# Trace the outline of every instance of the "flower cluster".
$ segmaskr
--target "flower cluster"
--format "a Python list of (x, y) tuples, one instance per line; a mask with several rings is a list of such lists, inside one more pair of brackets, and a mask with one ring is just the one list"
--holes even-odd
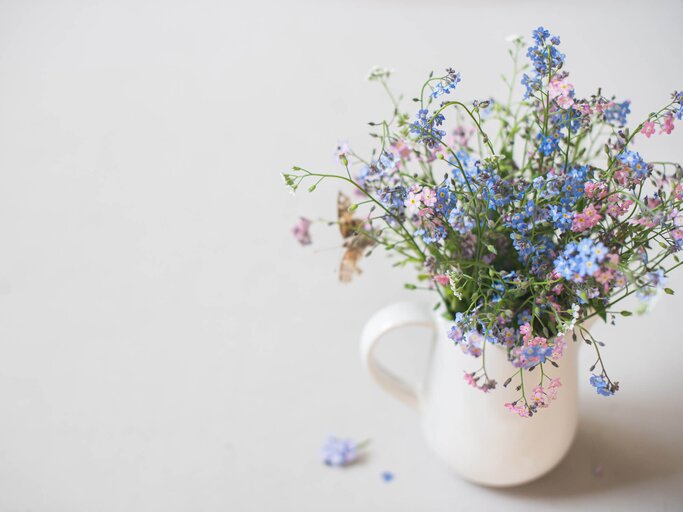
[(522, 417), (529, 417), (536, 413), (540, 409), (548, 407), (551, 401), (557, 399), (557, 389), (562, 386), (559, 378), (550, 379), (548, 384), (545, 388), (541, 385), (535, 386), (527, 402), (523, 402), (519, 400), (509, 403), (503, 405), (512, 412), (517, 414)]
[[(284, 175), (286, 184), (294, 191), (305, 181), (312, 182), (309, 191), (325, 180), (337, 179), (355, 191), (355, 203), (342, 204), (337, 220), (345, 245), (340, 274), (380, 246), (395, 257), (394, 266), (415, 266), (417, 281), (404, 284), (410, 290), (424, 289), (438, 295), (443, 314), (454, 321), (447, 336), (461, 350), (482, 363), (480, 367), (464, 373), (466, 383), (487, 393), (497, 387), (485, 364), (487, 347), (506, 352), (511, 373), (502, 386), (519, 392), (519, 396), (504, 406), (525, 418), (548, 406), (556, 397), (560, 382), (550, 374), (560, 364), (568, 342), (580, 338), (596, 351), (589, 381), (601, 396), (617, 392), (619, 384), (609, 378), (601, 352), (604, 343), (594, 338), (584, 323), (595, 316), (607, 321), (632, 313), (615, 309), (618, 302), (634, 293), (642, 302), (672, 291), (665, 287), (668, 273), (681, 264), (678, 254), (683, 246), (683, 171), (677, 163), (651, 159), (639, 151), (638, 142), (650, 137), (669, 136), (683, 117), (683, 92), (674, 92), (669, 102), (630, 128), (631, 101), (604, 96), (600, 90), (585, 97), (570, 79), (559, 37), (542, 27), (533, 31), (529, 47), (518, 36), (512, 40), (513, 75), (505, 81), (511, 90), (507, 101), (483, 100), (466, 101), (457, 96), (461, 75), (450, 68), (441, 76), (429, 75), (412, 109), (405, 108), (389, 88), (389, 70), (374, 69), (370, 77), (389, 91), (393, 106), (391, 120), (372, 124), (379, 147), (368, 157), (359, 156), (346, 144), (340, 144), (335, 154), (344, 170), (338, 174), (316, 172), (298, 167)], [(309, 221), (302, 219), (293, 233), (302, 244), (310, 244)]]
[(332, 436), (329, 436), (322, 449), (321, 456), (324, 464), (332, 466), (344, 466), (350, 464), (356, 460), (358, 456), (358, 451), (359, 447), (356, 442), (350, 439), (343, 439)]
[(598, 271), (600, 264), (605, 258), (607, 253), (607, 249), (602, 242), (595, 242), (589, 238), (585, 238), (577, 243), (573, 242), (567, 243), (562, 252), (555, 261), (555, 272), (564, 279), (573, 281), (579, 283), (584, 281), (587, 277), (592, 276)]
[(613, 395), (618, 388), (618, 384), (609, 382), (604, 376), (593, 375), (592, 374), (590, 378), (590, 383), (596, 390), (599, 395), (605, 396), (609, 396)]

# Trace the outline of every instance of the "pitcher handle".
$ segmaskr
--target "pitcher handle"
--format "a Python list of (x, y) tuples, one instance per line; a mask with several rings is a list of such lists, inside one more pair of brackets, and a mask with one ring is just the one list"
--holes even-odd
[(436, 329), (435, 317), (431, 308), (426, 304), (407, 302), (403, 302), (390, 305), (380, 310), (373, 315), (366, 324), (361, 335), (361, 357), (364, 365), (370, 375), (379, 386), (384, 390), (413, 408), (417, 409), (419, 402), (418, 392), (416, 386), (410, 384), (387, 369), (377, 361), (374, 353), (380, 339), (387, 333), (397, 328), (409, 326), (424, 326)]

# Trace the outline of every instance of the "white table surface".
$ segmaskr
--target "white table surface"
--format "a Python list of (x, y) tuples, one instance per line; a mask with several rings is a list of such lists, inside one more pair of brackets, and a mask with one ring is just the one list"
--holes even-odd
[[(488, 490), (457, 480), (425, 448), (414, 413), (377, 390), (360, 368), (356, 340), (370, 313), (395, 299), (430, 298), (401, 290), (404, 277), (379, 256), (362, 263), (365, 274), (349, 287), (337, 283), (338, 241), (335, 231), (315, 225), (313, 248), (298, 248), (288, 231), (298, 215), (334, 217), (335, 186), (293, 198), (282, 187), (278, 173), (294, 163), (327, 169), (337, 138), (346, 138), (362, 150), (369, 148), (365, 122), (390, 113), (380, 89), (362, 79), (374, 64), (396, 68), (395, 86), (410, 96), (429, 70), (452, 66), (462, 72), (461, 95), (469, 98), (502, 93), (498, 76), (507, 64), (504, 39), (510, 32), (527, 33), (540, 23), (561, 34), (578, 94), (590, 94), (598, 84), (633, 101), (634, 116), (643, 116), (683, 85), (680, 61), (682, 2), (636, 2), (373, 1), (273, 2), (3, 1), (0, 5), (0, 472), (0, 511), (227, 511), (680, 510), (683, 506), (683, 402), (681, 395), (683, 273), (671, 280), (679, 295), (663, 298), (653, 314), (595, 328), (605, 341), (609, 370), (623, 383), (619, 395), (605, 400), (587, 386), (589, 354), (584, 350), (580, 431), (573, 451), (554, 473), (533, 484), (513, 490)], [(340, 471), (320, 465), (318, 451), (328, 433), (374, 440), (364, 463)], [(418, 378), (424, 358), (423, 332), (398, 335), (386, 355), (400, 371)], [(670, 137), (657, 137), (638, 147), (645, 154), (683, 161), (681, 126)], [(387, 469), (396, 475), (389, 484), (379, 477)]]

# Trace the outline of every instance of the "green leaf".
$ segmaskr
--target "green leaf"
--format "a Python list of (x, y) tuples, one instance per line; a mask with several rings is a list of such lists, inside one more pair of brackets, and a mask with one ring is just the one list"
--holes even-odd
[(670, 288), (664, 288), (664, 292), (669, 295), (674, 295), (674, 290), (673, 290)]
[(633, 313), (625, 310), (620, 312), (621, 316), (628, 317), (628, 316), (632, 316)]
[(415, 290), (417, 287), (416, 285), (408, 283), (405, 283), (404, 286), (404, 288), (411, 290)]
[(497, 250), (496, 249), (493, 245), (489, 244), (485, 244), (485, 246), (489, 251), (490, 252), (494, 254), (497, 254)]

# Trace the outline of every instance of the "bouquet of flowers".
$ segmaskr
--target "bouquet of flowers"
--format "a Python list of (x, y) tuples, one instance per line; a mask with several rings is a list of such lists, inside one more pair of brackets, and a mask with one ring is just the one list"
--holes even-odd
[[(682, 264), (676, 254), (683, 245), (683, 171), (678, 163), (647, 160), (632, 148), (638, 138), (671, 133), (677, 120), (683, 118), (683, 92), (674, 92), (670, 101), (630, 130), (626, 125), (631, 103), (604, 96), (600, 89), (588, 98), (578, 98), (564, 66), (566, 57), (560, 50), (560, 39), (541, 27), (533, 31), (529, 48), (521, 37), (511, 37), (512, 77), (505, 79), (510, 91), (505, 102), (490, 99), (467, 102), (456, 97), (461, 75), (450, 68), (441, 76), (430, 75), (414, 99), (416, 114), (408, 114), (388, 86), (390, 70), (374, 69), (368, 79), (380, 83), (394, 104), (391, 119), (371, 124), (378, 148), (366, 159), (342, 143), (336, 150), (342, 173), (317, 172), (297, 167), (282, 176), (293, 192), (305, 183), (311, 192), (324, 180), (340, 180), (356, 191), (353, 199), (341, 193), (338, 199), (338, 223), (345, 249), (339, 276), (347, 282), (358, 271), (359, 260), (380, 247), (398, 258), (394, 266), (415, 265), (418, 284), (405, 284), (408, 289), (427, 288), (438, 294), (445, 314), (454, 321), (448, 336), (464, 351), (481, 360), (480, 369), (463, 375), (469, 384), (487, 392), (497, 386), (485, 368), (486, 345), (496, 345), (506, 350), (513, 369), (504, 386), (515, 380), (520, 398), (504, 406), (525, 418), (552, 402), (561, 383), (551, 375), (566, 347), (565, 336), (580, 337), (596, 351), (589, 381), (600, 395), (612, 396), (620, 387), (607, 373), (600, 350), (605, 344), (595, 339), (582, 323), (594, 316), (614, 322), (615, 315), (630, 316), (632, 312), (615, 310), (616, 304), (633, 293), (645, 301), (662, 292), (674, 293), (665, 286), (667, 274)], [(301, 243), (310, 244), (309, 221), (303, 217), (293, 232)], [(535, 387), (524, 384), (525, 373), (538, 368)], [(522, 85), (523, 97), (516, 99), (516, 86)]]

